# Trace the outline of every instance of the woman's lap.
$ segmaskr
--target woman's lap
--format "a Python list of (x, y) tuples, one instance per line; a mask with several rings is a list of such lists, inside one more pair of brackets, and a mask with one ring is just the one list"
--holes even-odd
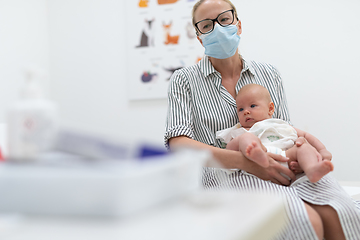
[(341, 224), (343, 228), (346, 239), (360, 239), (360, 203), (354, 200), (350, 197), (336, 180), (329, 174), (316, 183), (311, 183), (308, 181), (304, 181), (297, 184), (291, 186), (296, 188), (299, 197), (305, 201), (309, 202), (316, 205), (329, 205), (337, 211)]
[(203, 183), (205, 189), (229, 189), (245, 191), (253, 191), (262, 193), (279, 195), (285, 198), (287, 203), (287, 213), (290, 220), (286, 229), (278, 239), (316, 239), (316, 235), (309, 221), (303, 200), (316, 205), (330, 205), (337, 211), (347, 239), (355, 239), (360, 238), (360, 204), (351, 199), (334, 178), (329, 175), (327, 175), (317, 183), (312, 183), (308, 181), (306, 177), (300, 178), (289, 186), (283, 186), (262, 180), (251, 174), (241, 171), (230, 174), (219, 169), (209, 168), (204, 168)]

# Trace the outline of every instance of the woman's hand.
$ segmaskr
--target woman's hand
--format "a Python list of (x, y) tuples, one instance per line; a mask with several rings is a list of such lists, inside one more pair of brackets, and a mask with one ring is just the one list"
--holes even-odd
[(281, 185), (285, 185), (287, 186), (296, 179), (295, 174), (289, 169), (280, 164), (279, 162), (287, 162), (289, 159), (280, 155), (268, 152), (267, 154), (269, 158), (269, 167), (265, 168), (262, 167), (255, 163), (254, 162), (252, 167), (248, 172), (264, 180), (269, 180), (274, 183)]

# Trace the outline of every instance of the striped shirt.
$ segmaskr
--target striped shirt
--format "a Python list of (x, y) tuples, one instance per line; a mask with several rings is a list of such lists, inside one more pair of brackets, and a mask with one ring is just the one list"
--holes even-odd
[[(220, 130), (234, 126), (238, 121), (235, 99), (230, 94), (221, 83), (221, 75), (212, 65), (206, 55), (198, 64), (178, 70), (171, 76), (168, 95), (168, 113), (165, 137), (165, 143), (168, 148), (167, 140), (171, 138), (183, 135), (201, 142), (218, 147), (221, 146), (220, 140), (216, 139), (215, 133)], [(275, 112), (273, 117), (289, 121), (289, 115), (281, 77), (277, 69), (271, 65), (252, 61), (248, 62), (243, 59), (243, 68), (239, 79), (235, 88), (237, 93), (243, 85), (253, 83), (258, 84), (267, 88), (275, 105)]]
[[(238, 122), (235, 99), (231, 95), (221, 84), (221, 75), (213, 67), (206, 55), (198, 64), (180, 69), (173, 74), (170, 80), (168, 96), (168, 114), (166, 124), (165, 141), (166, 147), (170, 138), (184, 135), (201, 142), (218, 147), (222, 144), (215, 138), (216, 131), (231, 127)], [(252, 191), (282, 196), (286, 201), (286, 210), (288, 218), (288, 224), (275, 239), (308, 239), (318, 239), (310, 223), (304, 203), (306, 201), (316, 205), (328, 205), (335, 209), (339, 217), (346, 239), (360, 239), (360, 203), (351, 199), (334, 178), (329, 174), (325, 176), (316, 183), (311, 183), (305, 176), (300, 178), (289, 186), (282, 186), (261, 179), (244, 171), (237, 171), (231, 174), (217, 168), (208, 168), (204, 167), (203, 182), (204, 187), (208, 189), (230, 189), (244, 191)], [(243, 86), (250, 83), (254, 83), (266, 87), (269, 91), (276, 110), (273, 116), (289, 122), (289, 115), (281, 78), (278, 72), (272, 65), (250, 61), (243, 60), (243, 68), (236, 86), (236, 93)]]

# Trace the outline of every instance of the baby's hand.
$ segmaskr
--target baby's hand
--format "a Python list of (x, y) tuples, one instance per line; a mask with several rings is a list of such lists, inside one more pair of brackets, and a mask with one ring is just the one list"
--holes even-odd
[(300, 166), (297, 160), (291, 160), (288, 162), (288, 166), (291, 171), (295, 174), (298, 174), (303, 172), (303, 171)]

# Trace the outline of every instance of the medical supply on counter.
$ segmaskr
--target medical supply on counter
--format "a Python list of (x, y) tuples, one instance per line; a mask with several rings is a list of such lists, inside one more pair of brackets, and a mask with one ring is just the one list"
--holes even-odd
[(57, 128), (57, 110), (54, 103), (44, 98), (43, 92), (40, 86), (39, 79), (41, 75), (40, 71), (28, 70), (26, 73), (26, 79), (25, 84), (20, 93), (20, 100), (14, 103), (7, 112), (8, 152), (7, 158), (10, 160), (23, 161), (34, 159), (42, 152), (50, 149), (56, 136)]
[(81, 131), (65, 129), (60, 129), (58, 132), (54, 148), (58, 151), (65, 152), (86, 157), (90, 159), (106, 159), (127, 160), (131, 159), (136, 160), (146, 159), (147, 157), (163, 155), (169, 153), (166, 149), (155, 144), (151, 144), (147, 142), (136, 140), (116, 140), (90, 133), (85, 133)]

